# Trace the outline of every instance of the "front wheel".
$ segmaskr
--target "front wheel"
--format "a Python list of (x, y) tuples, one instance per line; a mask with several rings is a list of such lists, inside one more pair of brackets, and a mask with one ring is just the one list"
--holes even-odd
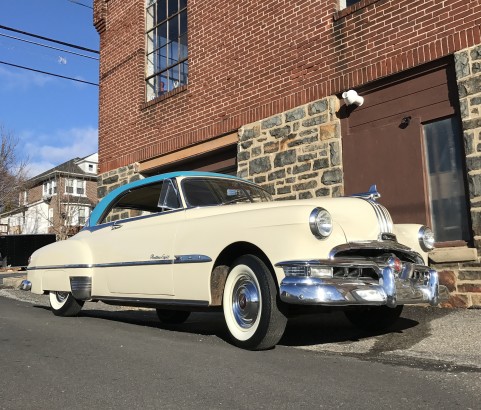
[(403, 305), (400, 305), (393, 308), (386, 306), (373, 306), (365, 308), (361, 308), (345, 311), (345, 315), (350, 322), (361, 329), (371, 331), (378, 331), (386, 329), (392, 326), (397, 321), (403, 310)]
[(76, 300), (71, 293), (67, 292), (58, 292), (50, 291), (49, 298), (50, 296), (50, 305), (53, 313), (57, 316), (76, 316), (80, 311), (84, 305), (84, 301)]
[(279, 308), (278, 291), (271, 272), (261, 259), (253, 255), (244, 255), (235, 261), (228, 275), (225, 285), (223, 296), (223, 310), (226, 323), (234, 344), (242, 348), (253, 350), (262, 350), (270, 348), (276, 345), (283, 335), (287, 321), (287, 319)]

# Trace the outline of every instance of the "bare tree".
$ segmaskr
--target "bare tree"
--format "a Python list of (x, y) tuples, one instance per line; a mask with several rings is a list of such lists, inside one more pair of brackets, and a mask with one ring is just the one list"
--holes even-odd
[(8, 211), (14, 207), (18, 206), (18, 196), (26, 179), (26, 173), (27, 159), (18, 157), (18, 138), (11, 132), (7, 130), (0, 124), (0, 206), (4, 211)]

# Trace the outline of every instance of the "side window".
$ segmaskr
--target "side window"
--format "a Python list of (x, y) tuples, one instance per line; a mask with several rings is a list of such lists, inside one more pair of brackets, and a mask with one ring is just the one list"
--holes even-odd
[(177, 190), (172, 180), (169, 179), (164, 181), (162, 187), (158, 203), (158, 207), (163, 211), (168, 210), (172, 210), (177, 209), (181, 207)]
[(177, 191), (171, 180), (167, 180), (159, 183), (149, 185), (130, 190), (125, 193), (114, 202), (106, 215), (102, 219), (101, 223), (105, 223), (120, 220), (141, 216), (155, 214), (167, 210), (180, 208), (180, 203), (177, 195)]

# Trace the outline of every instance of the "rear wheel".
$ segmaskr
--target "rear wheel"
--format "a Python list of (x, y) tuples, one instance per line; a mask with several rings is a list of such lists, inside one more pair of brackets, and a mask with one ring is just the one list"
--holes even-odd
[(190, 311), (180, 311), (164, 309), (157, 308), (156, 310), (158, 318), (162, 323), (169, 324), (179, 324), (183, 323), (187, 320), (190, 315)]
[(71, 293), (67, 292), (58, 292), (50, 291), (49, 298), (50, 296), (50, 305), (53, 313), (58, 316), (76, 316), (80, 311), (84, 305), (84, 301), (80, 301), (75, 299)]
[(403, 310), (403, 305), (400, 305), (394, 308), (391, 308), (387, 306), (375, 306), (345, 311), (345, 315), (350, 322), (361, 329), (371, 331), (377, 331), (386, 329), (392, 326), (397, 321)]
[(223, 297), (223, 310), (226, 323), (234, 344), (245, 349), (256, 350), (268, 349), (276, 345), (284, 333), (287, 320), (283, 313), (279, 310), (278, 292), (272, 274), (262, 260), (253, 255), (244, 255), (235, 261), (228, 275), (225, 285)]

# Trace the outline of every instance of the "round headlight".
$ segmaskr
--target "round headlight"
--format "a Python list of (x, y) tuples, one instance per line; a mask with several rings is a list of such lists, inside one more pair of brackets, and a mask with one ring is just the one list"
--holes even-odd
[(434, 249), (434, 245), (435, 241), (434, 235), (432, 231), (429, 227), (423, 226), (419, 229), (418, 236), (419, 243), (421, 247), (424, 252), (428, 252)]
[(332, 232), (333, 227), (332, 223), (332, 219), (330, 213), (326, 210), (322, 208), (318, 207), (313, 210), (310, 215), (309, 222), (310, 228), (313, 235), (319, 238), (325, 238), (329, 236)]

